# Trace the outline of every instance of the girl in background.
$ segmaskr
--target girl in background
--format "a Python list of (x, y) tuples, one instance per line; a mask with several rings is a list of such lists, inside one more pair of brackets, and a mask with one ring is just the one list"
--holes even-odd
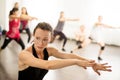
[(94, 27), (91, 34), (91, 38), (95, 40), (96, 40), (97, 44), (101, 45), (100, 46), (100, 49), (98, 55), (98, 60), (102, 60), (101, 55), (105, 49), (105, 45), (104, 40), (103, 38), (104, 34), (103, 32), (105, 28), (114, 28), (111, 26), (107, 25), (103, 23), (102, 24), (103, 17), (102, 16), (98, 16), (98, 20), (94, 25)]
[(72, 53), (80, 49), (85, 47), (86, 46), (90, 43), (91, 43), (91, 39), (92, 40), (89, 36), (88, 38), (86, 34), (86, 29), (84, 25), (82, 25), (81, 24), (80, 29), (76, 34), (76, 42), (78, 46), (76, 47), (72, 50), (71, 49), (71, 53)]
[(65, 40), (63, 41), (62, 50), (65, 51), (65, 48), (64, 48), (66, 44), (67, 40), (67, 39), (66, 35), (62, 32), (64, 27), (65, 21), (79, 21), (79, 19), (71, 19), (65, 18), (63, 10), (62, 12), (61, 10), (60, 15), (57, 26), (55, 27), (52, 41), (53, 42), (56, 37), (56, 36), (60, 36), (59, 40), (60, 39), (61, 40)]
[(20, 43), (20, 45), (22, 48), (23, 50), (25, 47), (25, 46), (20, 36), (19, 28), (20, 26), (20, 17), (18, 15), (18, 8), (14, 8), (10, 11), (9, 18), (9, 30), (10, 31), (6, 32), (6, 36), (3, 44), (1, 48), (0, 47), (0, 51), (5, 48), (6, 48), (7, 45), (13, 40), (15, 40), (19, 45)]
[(36, 17), (29, 16), (26, 8), (24, 7), (22, 7), (21, 12), (21, 17), (20, 15), (21, 20), (20, 23), (21, 21), (20, 29), (20, 33), (24, 30), (25, 30), (28, 36), (28, 38), (27, 42), (29, 43), (30, 39), (31, 39), (31, 35), (30, 30), (28, 24), (28, 22), (32, 20), (37, 19)]

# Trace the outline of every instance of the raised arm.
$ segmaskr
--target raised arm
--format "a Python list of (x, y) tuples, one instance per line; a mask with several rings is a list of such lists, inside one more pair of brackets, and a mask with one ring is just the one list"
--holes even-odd
[(20, 17), (15, 15), (10, 15), (9, 17), (10, 21), (12, 19), (20, 19)]
[(76, 59), (64, 59), (52, 60), (48, 60), (50, 61), (35, 58), (30, 52), (26, 51), (22, 51), (19, 55), (19, 68), (22, 68), (19, 70), (23, 70), (22, 65), (26, 65), (39, 68), (46, 69), (57, 69), (69, 66), (76, 65), (83, 67), (86, 67), (93, 66), (94, 63), (91, 62), (91, 63), (87, 61), (80, 60)]
[(24, 14), (20, 16), (20, 19), (23, 20), (31, 20), (35, 19), (38, 20), (36, 19), (38, 18), (27, 15), (24, 15)]
[(111, 26), (109, 26), (111, 25), (102, 24), (104, 27), (109, 28), (115, 28)]
[(77, 19), (67, 18), (64, 20), (69, 21), (79, 21), (79, 19), (75, 18)]
[(94, 60), (88, 59), (87, 59), (78, 55), (72, 53), (71, 55), (71, 53), (67, 53), (56, 50), (58, 49), (51, 48), (52, 52), (51, 50), (52, 53), (49, 55), (54, 56), (58, 58), (69, 59), (76, 59), (89, 62), (94, 63), (95, 63), (93, 66), (91, 66), (95, 72), (99, 75), (100, 75), (100, 72), (98, 71), (109, 71), (110, 73), (111, 69), (110, 70), (111, 66), (109, 66), (105, 63), (102, 64), (98, 63), (97, 64)]
[(50, 56), (52, 56), (63, 59), (77, 59), (81, 60), (90, 61), (90, 62), (95, 60), (88, 59), (80, 56), (76, 54), (73, 54), (60, 51), (55, 48), (51, 47), (49, 47), (48, 50), (50, 52)]

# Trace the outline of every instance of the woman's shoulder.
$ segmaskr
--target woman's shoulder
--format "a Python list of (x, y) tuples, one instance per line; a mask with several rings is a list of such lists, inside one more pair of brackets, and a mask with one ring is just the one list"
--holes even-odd
[(20, 52), (21, 54), (24, 53), (32, 53), (32, 46), (29, 47), (25, 49)]
[(50, 47), (52, 46), (46, 48), (50, 56), (51, 55), (54, 53), (58, 52), (58, 49), (54, 47)]
[(46, 47), (47, 51), (52, 52), (50, 51), (57, 50), (56, 48), (49, 46), (50, 47)]
[(20, 52), (18, 56), (19, 58), (20, 59), (24, 60), (25, 59), (31, 56), (32, 56), (32, 50), (30, 46), (29, 48), (25, 49)]

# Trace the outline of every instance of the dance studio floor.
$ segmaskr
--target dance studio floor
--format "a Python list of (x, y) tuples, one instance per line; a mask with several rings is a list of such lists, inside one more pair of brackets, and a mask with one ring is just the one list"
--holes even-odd
[[(119, 76), (120, 70), (119, 71), (120, 63), (120, 47), (116, 46), (113, 46), (107, 45), (104, 52), (102, 56), (103, 60), (103, 61), (99, 62), (101, 63), (108, 62), (112, 67), (112, 72), (101, 72), (101, 76), (99, 76), (90, 68), (89, 68), (86, 70), (80, 67), (76, 66), (65, 67), (65, 68), (54, 70), (50, 70), (48, 74), (45, 76), (44, 80), (120, 80), (120, 74)], [(7, 48), (0, 53), (0, 80), (17, 80), (17, 75), (18, 67), (17, 62), (18, 64), (18, 57), (17, 57), (21, 49), (21, 47), (14, 41), (12, 41), (7, 47)], [(97, 56), (99, 48), (98, 44), (92, 43), (90, 44), (84, 48), (74, 53), (85, 57), (88, 58), (96, 60), (97, 63)], [(67, 52), (69, 53), (71, 49), (75, 47), (76, 46), (75, 41), (69, 39), (65, 47), (66, 51)], [(62, 43), (62, 41), (55, 40), (55, 42), (51, 44), (49, 44), (49, 46), (53, 46), (59, 49), (61, 49)], [(27, 38), (26, 34), (22, 34), (22, 39), (24, 39), (24, 42), (27, 46)], [(0, 41), (0, 47), (2, 44), (4, 39), (4, 35)], [(57, 59), (53, 57), (52, 57), (49, 59)]]

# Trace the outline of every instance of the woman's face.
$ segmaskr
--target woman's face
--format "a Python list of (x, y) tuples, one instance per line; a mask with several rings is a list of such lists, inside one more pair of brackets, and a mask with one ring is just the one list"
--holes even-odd
[(19, 4), (17, 3), (15, 3), (14, 8), (19, 8)]
[(46, 48), (51, 38), (51, 32), (49, 31), (43, 30), (39, 28), (37, 29), (36, 30), (34, 36), (34, 45), (36, 50), (41, 51), (45, 49), (43, 48)]
[(103, 17), (102, 16), (98, 16), (98, 21), (101, 22), (102, 22)]
[(18, 16), (19, 12), (20, 11), (15, 11), (13, 14), (17, 16)]
[(61, 12), (60, 15), (62, 17), (64, 17), (64, 12)]
[(84, 31), (85, 30), (85, 26), (83, 25), (81, 25), (80, 28), (81, 31)]
[(22, 14), (26, 14), (26, 8), (22, 8)]

